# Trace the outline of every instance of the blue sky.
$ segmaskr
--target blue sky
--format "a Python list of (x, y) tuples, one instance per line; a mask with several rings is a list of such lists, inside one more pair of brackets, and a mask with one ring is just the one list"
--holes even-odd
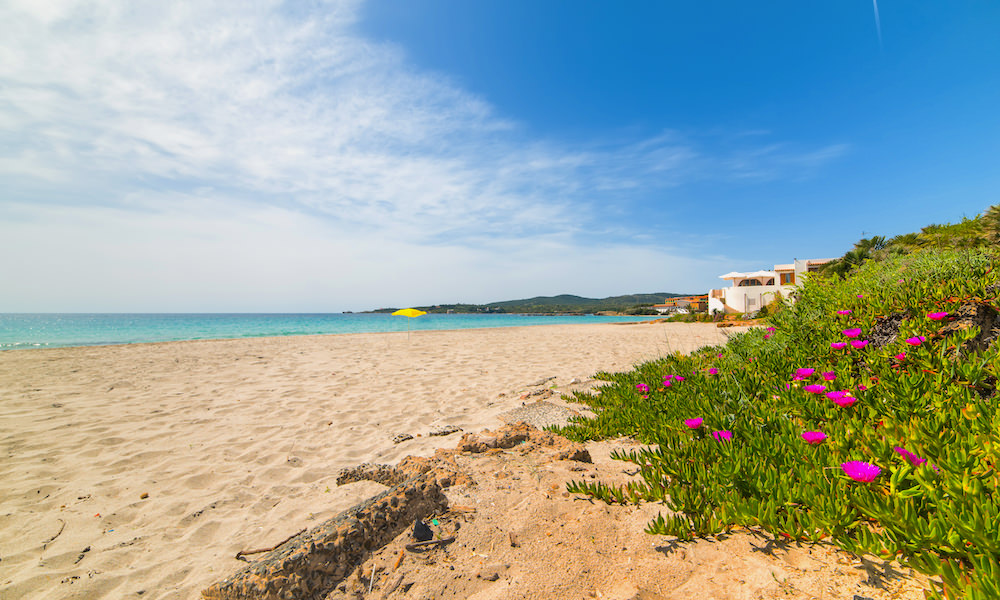
[(0, 10), (0, 311), (204, 311), (321, 312), (436, 303), (493, 301), (565, 292), (594, 297), (651, 291), (704, 292), (730, 270), (756, 269), (797, 258), (839, 256), (863, 235), (893, 235), (977, 214), (998, 201), (1000, 163), (1000, 2), (883, 1), (877, 5), (863, 0), (654, 2), (384, 0), (373, 2), (97, 2), (8, 0)]

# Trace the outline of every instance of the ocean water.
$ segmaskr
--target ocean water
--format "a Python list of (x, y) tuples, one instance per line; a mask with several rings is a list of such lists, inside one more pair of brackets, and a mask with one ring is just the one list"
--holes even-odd
[(580, 323), (635, 322), (654, 317), (560, 316), (544, 316), (501, 314), (429, 314), (410, 319), (386, 314), (220, 314), (0, 314), (0, 350), (120, 344), (187, 340), (327, 334), (394, 332), (410, 330), (444, 330)]

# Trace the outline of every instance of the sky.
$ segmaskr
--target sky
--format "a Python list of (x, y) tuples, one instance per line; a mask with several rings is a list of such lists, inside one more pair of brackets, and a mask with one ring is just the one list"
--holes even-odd
[(897, 234), (977, 215), (1000, 199), (1000, 3), (990, 0), (772, 0), (641, 1), (558, 0), (190, 1), (2, 0), (0, 12), (0, 312), (328, 312), (449, 303), (479, 303), (566, 293), (590, 297), (653, 292), (706, 293), (726, 271), (764, 269), (793, 259), (840, 256), (862, 237)]

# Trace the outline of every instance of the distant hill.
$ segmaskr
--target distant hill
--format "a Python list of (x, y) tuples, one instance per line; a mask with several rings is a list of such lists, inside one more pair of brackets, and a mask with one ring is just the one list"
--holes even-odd
[[(613, 312), (623, 312), (640, 307), (661, 303), (667, 298), (684, 296), (688, 294), (660, 292), (655, 293), (623, 295), (597, 299), (565, 294), (556, 296), (542, 296), (526, 299), (501, 301), (484, 304), (443, 304), (431, 306), (415, 307), (430, 313), (496, 313), (567, 314), (587, 314), (606, 311)], [(392, 312), (397, 308), (383, 308), (371, 312), (381, 313)]]

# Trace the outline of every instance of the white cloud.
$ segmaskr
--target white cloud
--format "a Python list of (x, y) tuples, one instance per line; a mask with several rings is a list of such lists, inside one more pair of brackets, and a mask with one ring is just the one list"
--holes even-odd
[(705, 281), (702, 269), (719, 269), (650, 242), (640, 248), (589, 239), (584, 233), (613, 227), (603, 206), (625, 196), (715, 176), (743, 177), (763, 173), (772, 178), (804, 166), (814, 169), (839, 155), (837, 147), (793, 153), (768, 147), (730, 157), (716, 157), (673, 131), (622, 143), (595, 143), (571, 148), (556, 141), (531, 139), (522, 126), (493, 112), (488, 102), (457, 88), (440, 75), (415, 71), (398, 48), (373, 43), (356, 34), (357, 2), (156, 2), (13, 0), (0, 5), (0, 178), (6, 191), (0, 205), (0, 280), (20, 282), (1, 302), (0, 310), (287, 310), (358, 309), (386, 303), (485, 301), (542, 293), (626, 293)]

